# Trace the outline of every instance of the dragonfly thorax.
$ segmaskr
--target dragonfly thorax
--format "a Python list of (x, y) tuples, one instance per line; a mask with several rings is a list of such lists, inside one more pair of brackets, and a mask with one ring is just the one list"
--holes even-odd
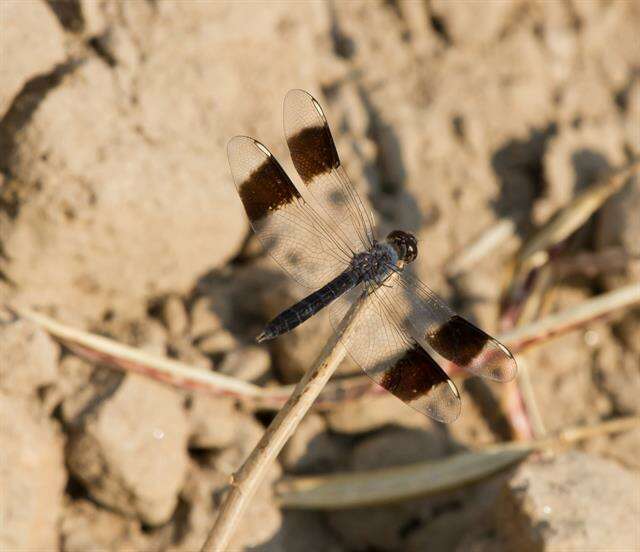
[(397, 252), (391, 244), (384, 242), (380, 243), (376, 243), (370, 250), (354, 255), (351, 266), (354, 271), (366, 281), (376, 281), (380, 282), (384, 280), (398, 264), (399, 258)]

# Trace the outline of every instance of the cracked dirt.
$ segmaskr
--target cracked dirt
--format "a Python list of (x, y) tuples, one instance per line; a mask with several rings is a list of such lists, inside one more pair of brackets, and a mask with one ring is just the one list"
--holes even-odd
[[(513, 218), (522, 237), (589, 185), (603, 168), (620, 166), (640, 153), (640, 3), (630, 0), (399, 1), (213, 2), (154, 0), (0, 0), (0, 302), (38, 307), (60, 321), (199, 366), (268, 385), (296, 381), (332, 331), (327, 317), (318, 316), (266, 349), (252, 342), (264, 322), (303, 293), (265, 256), (250, 232), (227, 167), (226, 143), (236, 133), (263, 140), (293, 175), (282, 136), (281, 103), (288, 88), (309, 89), (325, 107), (345, 167), (376, 215), (382, 234), (398, 226), (415, 233), (421, 242), (416, 274), (489, 331), (496, 331), (504, 264), (517, 246), (517, 238), (461, 278), (448, 280), (444, 269), (454, 254), (503, 217)], [(80, 359), (31, 323), (3, 317), (0, 326), (0, 489), (0, 547), (9, 550), (196, 550), (202, 541), (229, 475), (248, 454), (270, 418), (223, 397), (206, 397)], [(471, 381), (463, 384), (463, 417), (451, 427), (440, 427), (386, 397), (309, 415), (270, 473), (238, 530), (234, 550), (448, 550), (633, 549), (640, 448), (639, 431), (586, 443), (580, 452), (558, 458), (543, 469), (532, 461), (506, 482), (499, 478), (444, 497), (411, 501), (400, 505), (326, 514), (280, 510), (269, 485), (283, 474), (322, 473), (419, 461), (502, 439), (505, 435), (484, 417), (480, 394)], [(637, 309), (610, 322), (598, 322), (526, 354), (543, 420), (548, 431), (640, 412), (640, 318)], [(640, 191), (637, 180), (610, 201), (573, 239), (576, 250), (594, 251), (617, 246), (640, 255)], [(548, 490), (578, 480), (582, 470), (590, 480), (617, 481), (615, 518), (600, 527), (596, 492), (566, 492), (565, 506), (592, 529), (577, 533), (569, 530), (576, 517), (545, 517), (534, 504), (546, 504)], [(557, 310), (640, 278), (637, 267), (604, 276), (570, 278), (556, 286), (550, 310)], [(530, 496), (522, 497), (522, 481), (529, 481)]]

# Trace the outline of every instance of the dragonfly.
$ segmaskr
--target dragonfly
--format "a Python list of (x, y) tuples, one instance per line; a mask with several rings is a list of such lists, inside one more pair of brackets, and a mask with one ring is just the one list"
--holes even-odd
[(296, 186), (270, 151), (261, 142), (246, 136), (235, 136), (227, 145), (228, 158), (235, 185), (253, 230), (268, 253), (295, 281), (310, 291), (309, 295), (272, 319), (257, 338), (259, 342), (273, 339), (292, 330), (326, 307), (333, 326), (337, 328), (356, 301), (367, 298), (355, 321), (356, 327), (342, 343), (351, 357), (373, 381), (419, 412), (441, 422), (452, 422), (459, 416), (461, 408), (460, 394), (448, 375), (452, 368), (460, 368), (491, 380), (506, 382), (515, 377), (517, 369), (513, 356), (505, 346), (455, 312), (426, 285), (405, 268), (418, 257), (418, 240), (409, 232), (394, 230), (383, 239), (377, 238), (372, 214), (357, 192), (341, 163), (326, 117), (318, 101), (305, 91), (294, 88), (284, 98), (284, 133), (293, 164), (304, 185)]

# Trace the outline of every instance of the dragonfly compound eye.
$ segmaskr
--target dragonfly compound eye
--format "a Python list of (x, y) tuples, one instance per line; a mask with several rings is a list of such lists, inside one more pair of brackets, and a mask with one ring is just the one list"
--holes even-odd
[(408, 263), (414, 261), (417, 257), (418, 251), (416, 238), (411, 234), (403, 231), (395, 230), (390, 233), (387, 237), (387, 241), (394, 246), (401, 260)]

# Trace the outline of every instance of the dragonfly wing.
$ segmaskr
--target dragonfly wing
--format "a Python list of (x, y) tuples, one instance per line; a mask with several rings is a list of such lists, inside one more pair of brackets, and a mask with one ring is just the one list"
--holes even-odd
[(336, 329), (352, 304), (363, 293), (367, 294), (366, 302), (357, 319), (357, 327), (343, 343), (352, 359), (358, 364), (371, 379), (411, 407), (432, 418), (445, 423), (454, 421), (459, 415), (461, 406), (460, 396), (454, 384), (429, 353), (405, 329), (402, 322), (390, 305), (393, 300), (393, 287), (380, 286), (376, 287), (371, 286), (364, 290), (355, 290), (341, 297), (329, 307), (332, 323)]
[(282, 268), (304, 287), (316, 289), (335, 277), (347, 268), (354, 252), (334, 232), (319, 213), (307, 202), (294, 185), (278, 162), (265, 146), (250, 137), (236, 136), (228, 144), (228, 157), (235, 184), (253, 229), (265, 248)]
[(294, 165), (302, 180), (321, 209), (332, 222), (338, 233), (357, 251), (368, 249), (374, 244), (373, 216), (360, 197), (341, 164), (329, 126), (323, 111), (318, 102), (309, 94), (303, 90), (295, 89), (288, 92), (284, 101), (284, 131)]
[(398, 288), (394, 294), (394, 307), (407, 322), (407, 327), (414, 337), (427, 345), (446, 360), (472, 373), (495, 381), (506, 382), (514, 378), (517, 372), (517, 366), (512, 354), (506, 347), (479, 328), (454, 312), (432, 290), (416, 277), (403, 270), (397, 277)]

